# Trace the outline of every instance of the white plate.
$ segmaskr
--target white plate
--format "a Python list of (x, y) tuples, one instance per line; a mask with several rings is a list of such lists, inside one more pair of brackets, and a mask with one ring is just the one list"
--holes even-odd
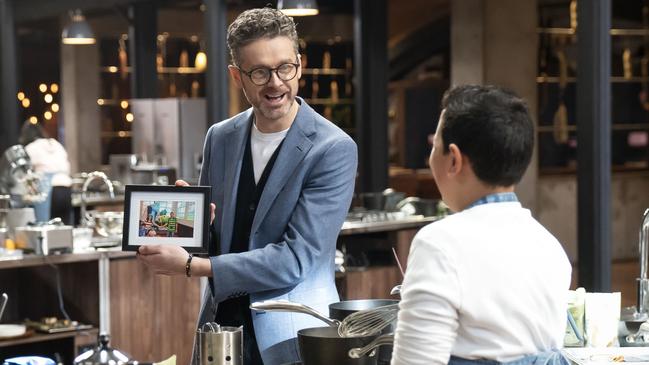
[(0, 338), (4, 338), (15, 337), (19, 336), (24, 335), (26, 331), (26, 326), (24, 325), (8, 324), (0, 324)]

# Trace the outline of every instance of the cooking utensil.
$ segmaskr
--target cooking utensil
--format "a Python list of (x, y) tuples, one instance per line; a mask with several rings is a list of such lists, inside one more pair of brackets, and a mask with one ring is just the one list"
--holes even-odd
[(5, 293), (4, 292), (0, 298), (1, 303), (0, 306), (0, 320), (1, 320), (8, 300), (8, 295)]
[(397, 303), (371, 309), (363, 310), (353, 313), (348, 316), (343, 320), (338, 328), (338, 332), (341, 337), (354, 337), (378, 334), (385, 328), (391, 325), (396, 321), (399, 308)]
[[(393, 246), (392, 249), (392, 250), (394, 257), (399, 269), (402, 276), (403, 278), (405, 275), (405, 273), (403, 268), (398, 257), (396, 250)], [(394, 291), (394, 288), (393, 289)], [(399, 289), (400, 291), (400, 288)]]
[(251, 303), (250, 308), (257, 311), (270, 311), (291, 312), (307, 314), (319, 319), (332, 327), (337, 327), (340, 325), (340, 321), (328, 318), (328, 317), (314, 309), (306, 305), (298, 303), (286, 301), (265, 301), (261, 302)]
[[(329, 305), (329, 317), (335, 319), (342, 321), (348, 316), (355, 312), (362, 310), (375, 308), (397, 303), (400, 301), (393, 299), (367, 299), (363, 300), (352, 300), (333, 303)], [(385, 346), (379, 349), (378, 360), (379, 365), (385, 363), (389, 364), (392, 356), (392, 346)], [(385, 334), (394, 332), (395, 328), (394, 324), (385, 328), (382, 333)]]
[(302, 304), (285, 301), (265, 301), (252, 303), (250, 308), (259, 311), (285, 311), (309, 314), (325, 322), (329, 326), (323, 327), (315, 327), (298, 330), (298, 341), (302, 362), (306, 365), (329, 365), (333, 364), (340, 365), (352, 364), (375, 365), (377, 360), (376, 356), (364, 357), (357, 359), (350, 359), (346, 354), (351, 348), (362, 347), (371, 342), (376, 336), (367, 336), (343, 338), (338, 333), (338, 328), (339, 321), (330, 319), (319, 312), (308, 306)]
[(220, 326), (216, 323), (206, 323), (196, 331), (199, 355), (198, 360), (199, 365), (239, 365), (243, 364), (243, 327), (232, 327)]
[(348, 356), (351, 358), (359, 358), (363, 356), (381, 346), (392, 345), (394, 341), (394, 334), (386, 334), (378, 337), (372, 341), (372, 342), (365, 346), (360, 348), (354, 348), (348, 351)]
[(393, 287), (390, 292), (390, 295), (400, 295), (402, 287), (402, 285), (400, 284)]

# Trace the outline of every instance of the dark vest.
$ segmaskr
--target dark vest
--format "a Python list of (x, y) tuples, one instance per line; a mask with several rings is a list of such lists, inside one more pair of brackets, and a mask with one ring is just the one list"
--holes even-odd
[[(249, 133), (242, 163), (238, 187), (233, 232), (229, 253), (238, 253), (248, 251), (251, 228), (258, 204), (269, 175), (273, 167), (278, 154), (283, 144), (283, 140), (278, 146), (269, 160), (257, 184), (255, 184), (250, 137)], [(250, 299), (248, 294), (237, 297), (230, 298), (218, 304), (215, 321), (222, 326), (244, 326), (244, 365), (261, 364), (261, 358), (256, 343), (250, 310)]]

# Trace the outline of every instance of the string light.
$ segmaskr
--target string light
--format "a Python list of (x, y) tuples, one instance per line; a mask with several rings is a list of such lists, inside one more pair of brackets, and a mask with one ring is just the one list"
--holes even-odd
[(47, 120), (51, 120), (53, 115), (52, 114), (50, 111), (46, 111), (45, 113), (44, 111), (44, 119)]
[(49, 94), (45, 94), (44, 99), (45, 102), (49, 104), (50, 103), (54, 100), (53, 99), (52, 95), (48, 93)]
[(30, 102), (29, 98), (24, 98), (21, 103), (24, 108), (28, 108), (30, 106)]
[(124, 131), (119, 131), (118, 134), (119, 137), (126, 137), (126, 132)]
[(39, 90), (43, 93), (45, 93), (47, 90), (47, 85), (43, 83), (42, 82), (39, 86)]
[(29, 122), (32, 124), (37, 124), (38, 122), (38, 120), (36, 116), (32, 116), (29, 118)]
[(53, 112), (58, 112), (59, 110), (59, 105), (57, 103), (53, 103), (51, 106), (52, 113)]
[(20, 102), (21, 101), (25, 98), (25, 96), (24, 92), (21, 91), (17, 93), (17, 98)]
[(123, 109), (127, 109), (129, 105), (128, 101), (124, 100), (123, 99), (120, 103), (121, 108)]
[(52, 93), (57, 93), (59, 89), (59, 88), (58, 84), (54, 83), (53, 82), (50, 86), (50, 89)]
[(127, 113), (125, 117), (127, 122), (133, 122), (134, 118), (134, 115), (131, 113)]
[(105, 102), (104, 99), (100, 99), (102, 98), (98, 99), (97, 100), (97, 104), (100, 105), (104, 105)]
[(109, 72), (114, 73), (116, 73), (118, 70), (119, 69), (115, 66), (109, 66), (108, 68)]

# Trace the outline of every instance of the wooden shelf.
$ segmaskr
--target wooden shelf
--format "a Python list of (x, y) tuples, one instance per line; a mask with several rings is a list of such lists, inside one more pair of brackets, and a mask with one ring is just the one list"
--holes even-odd
[[(618, 131), (628, 131), (645, 130), (649, 130), (649, 123), (636, 123), (638, 124), (630, 123), (613, 123), (611, 126), (611, 130)], [(554, 126), (550, 125), (541, 125), (537, 127), (537, 132), (542, 133), (547, 133), (554, 132), (555, 130)], [(577, 131), (577, 125), (568, 125), (567, 128), (568, 131)]]
[(71, 331), (58, 333), (48, 334), (40, 333), (36, 332), (30, 336), (17, 338), (15, 339), (0, 340), (0, 348), (18, 345), (33, 343), (37, 343), (47, 341), (51, 341), (68, 338), (72, 338), (78, 336), (88, 336), (93, 339), (96, 339), (98, 334), (98, 329), (94, 328), (92, 329), (77, 331)]
[(338, 100), (334, 101), (333, 99), (329, 98), (305, 98), (305, 99), (308, 104), (315, 105), (353, 105), (354, 103), (354, 99), (346, 98), (339, 98)]
[[(626, 28), (614, 28), (610, 30), (610, 36), (649, 36), (649, 29)], [(548, 34), (557, 35), (572, 36), (576, 36), (576, 30), (572, 28), (537, 28), (537, 34)]]
[[(352, 70), (341, 68), (302, 68), (302, 75), (352, 75)], [(161, 67), (156, 69), (159, 74), (202, 74), (206, 71), (193, 67)], [(112, 73), (117, 74), (121, 72), (118, 66), (105, 66), (100, 68), (101, 73)], [(127, 67), (126, 72), (131, 74), (132, 70), (131, 67)]]
[[(630, 78), (626, 78), (622, 76), (613, 76), (609, 79), (611, 83), (638, 83), (649, 82), (649, 77), (634, 76)], [(536, 82), (541, 84), (544, 83), (559, 83), (560, 81), (558, 76), (536, 76)], [(575, 83), (578, 79), (575, 77), (567, 77), (565, 82), (571, 83)]]
[[(193, 67), (159, 67), (156, 71), (160, 74), (201, 74), (205, 73), (205, 69), (201, 70), (197, 68)], [(104, 73), (112, 73), (116, 74), (121, 72), (118, 66), (107, 66), (103, 67), (100, 67), (100, 71)], [(125, 72), (130, 73), (131, 71), (131, 67), (127, 67)]]
[(306, 68), (302, 69), (302, 74), (305, 75), (350, 75), (353, 73), (352, 70), (336, 68), (322, 69), (324, 68)]

